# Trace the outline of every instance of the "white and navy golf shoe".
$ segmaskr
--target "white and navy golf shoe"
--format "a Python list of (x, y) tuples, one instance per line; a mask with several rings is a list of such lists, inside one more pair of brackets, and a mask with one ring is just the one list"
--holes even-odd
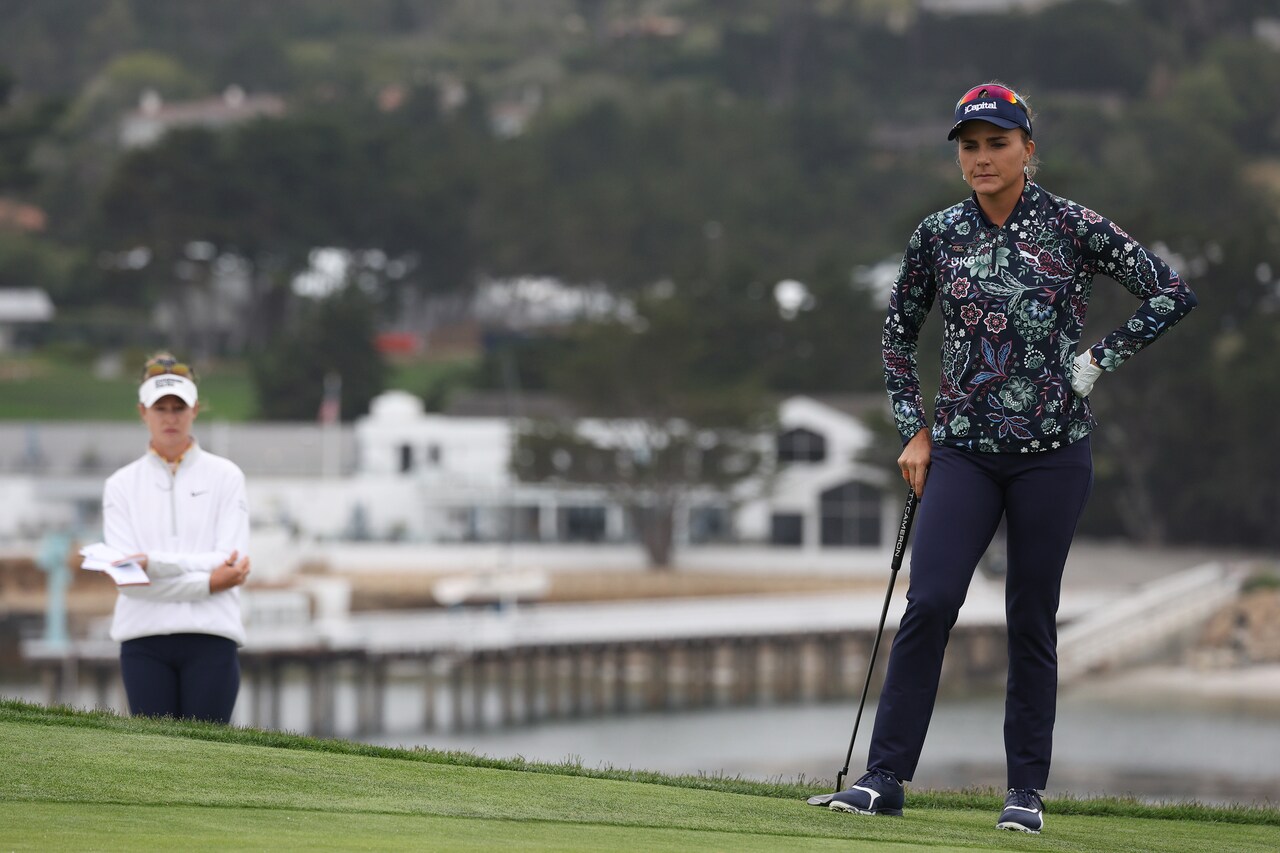
[(891, 774), (884, 770), (873, 769), (860, 778), (852, 787), (833, 796), (829, 804), (829, 810), (847, 812), (865, 815), (902, 815), (904, 800), (904, 786)]
[(996, 826), (1002, 829), (1039, 834), (1044, 826), (1043, 811), (1043, 802), (1039, 792), (1033, 789), (1012, 789), (1008, 791), (1003, 809)]

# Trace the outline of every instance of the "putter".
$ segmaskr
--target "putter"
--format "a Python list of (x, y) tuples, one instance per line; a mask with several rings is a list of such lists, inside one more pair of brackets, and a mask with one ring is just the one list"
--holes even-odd
[(867, 673), (844, 765), (837, 773), (834, 793), (817, 795), (808, 799), (807, 804), (817, 806), (828, 806), (835, 794), (843, 790), (843, 782), (849, 771), (849, 766), (860, 722), (868, 693), (891, 598), (897, 575), (901, 567), (906, 546), (918, 501), (914, 490), (909, 489), (893, 553), (890, 578), (878, 627), (867, 668)]

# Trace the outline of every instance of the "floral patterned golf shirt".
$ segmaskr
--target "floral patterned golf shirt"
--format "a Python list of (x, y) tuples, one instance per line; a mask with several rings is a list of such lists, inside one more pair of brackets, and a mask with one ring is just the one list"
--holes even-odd
[(1170, 329), (1197, 304), (1195, 295), (1172, 269), (1106, 218), (1027, 181), (1020, 200), (1005, 225), (997, 227), (987, 220), (974, 197), (927, 217), (912, 235), (891, 295), (883, 336), (885, 373), (896, 425), (905, 442), (926, 425), (917, 371), (917, 335), (936, 299), (940, 302), (944, 326), (939, 394), (936, 399), (932, 436), (934, 443), (983, 452), (1035, 452), (1059, 448), (1086, 436), (1096, 424), (1087, 400), (1073, 394), (1070, 378), (1095, 273), (1111, 276), (1143, 302), (1129, 320), (1090, 349), (1098, 364), (1109, 372)]

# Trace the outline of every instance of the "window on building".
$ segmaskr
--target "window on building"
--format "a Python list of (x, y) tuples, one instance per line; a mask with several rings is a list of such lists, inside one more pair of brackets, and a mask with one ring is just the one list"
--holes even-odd
[(518, 542), (537, 542), (541, 539), (540, 520), (540, 506), (512, 506), (506, 508), (505, 529), (505, 534), (509, 541)]
[(414, 456), (412, 444), (402, 444), (399, 448), (399, 472), (404, 473), (412, 471), (414, 464)]
[(823, 435), (804, 428), (795, 428), (779, 434), (777, 441), (777, 452), (778, 460), (784, 463), (807, 462), (820, 462), (826, 459), (826, 441)]
[(604, 507), (594, 506), (564, 506), (557, 509), (557, 530), (559, 540), (563, 542), (602, 542), (606, 535), (606, 516)]
[(689, 512), (688, 523), (688, 537), (691, 544), (700, 544), (729, 541), (732, 537), (731, 517), (726, 507), (706, 505), (692, 507)]
[(770, 543), (779, 546), (799, 547), (803, 545), (803, 536), (804, 520), (802, 514), (776, 513), (771, 516), (771, 524)]
[(821, 545), (826, 546), (875, 546), (881, 543), (881, 493), (877, 488), (858, 481), (850, 481), (823, 492), (820, 497), (821, 529)]
[(447, 513), (448, 524), (447, 531), (442, 537), (445, 541), (477, 541), (479, 537), (477, 520), (478, 516), (476, 508), (463, 506), (448, 508)]
[(432, 466), (439, 466), (442, 459), (442, 447), (437, 443), (429, 443), (426, 448), (426, 459), (428, 464)]

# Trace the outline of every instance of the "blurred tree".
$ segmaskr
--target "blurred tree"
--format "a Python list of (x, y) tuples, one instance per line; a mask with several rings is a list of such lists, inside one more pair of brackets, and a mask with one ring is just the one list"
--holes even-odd
[(117, 304), (150, 306), (179, 280), (174, 269), (184, 258), (186, 246), (196, 240), (226, 246), (230, 230), (236, 228), (235, 209), (224, 204), (228, 192), (224, 182), (228, 169), (225, 146), (218, 136), (202, 128), (173, 131), (154, 147), (138, 150), (121, 160), (110, 179), (97, 212), (95, 234), (99, 249), (110, 258), (140, 248), (139, 263), (118, 268), (105, 277), (106, 297)]
[[(848, 283), (851, 269), (896, 255), (919, 218), (964, 196), (943, 133), (957, 81), (996, 74), (1025, 89), (1043, 110), (1038, 132), (1045, 187), (1099, 210), (1149, 245), (1162, 244), (1200, 294), (1202, 306), (1173, 337), (1100, 387), (1099, 479), (1088, 530), (1160, 538), (1267, 535), (1257, 523), (1233, 529), (1226, 521), (1272, 505), (1265, 477), (1250, 478), (1207, 512), (1195, 497), (1234, 479), (1228, 467), (1251, 457), (1257, 470), (1276, 469), (1276, 448), (1255, 435), (1262, 404), (1224, 426), (1217, 411), (1272, 392), (1264, 360), (1223, 354), (1265, 347), (1280, 254), (1276, 205), (1259, 197), (1279, 180), (1273, 154), (1280, 139), (1280, 57), (1255, 22), (1275, 14), (1275, 0), (1078, 0), (1005, 15), (938, 15), (909, 0), (669, 4), (671, 33), (647, 35), (611, 25), (630, 11), (614, 0), (436, 3), (417, 0), (156, 2), (152, 0), (0, 0), (0, 49), (20, 80), (0, 114), (0, 189), (48, 210), (51, 236), (0, 245), (0, 275), (39, 275), (73, 303), (146, 311), (176, 286), (192, 240), (245, 260), (258, 298), (248, 317), (255, 340), (266, 340), (294, 316), (292, 281), (318, 246), (376, 250), (401, 272), (392, 289), (417, 294), (459, 294), (480, 278), (541, 274), (638, 296), (659, 281), (712, 282), (699, 309), (722, 324), (696, 327), (715, 347), (688, 369), (722, 381), (721, 353), (732, 353), (761, 385), (775, 391), (879, 390), (878, 329), (883, 307)], [(215, 92), (231, 82), (282, 87), (291, 117), (221, 134), (176, 133), (148, 152), (118, 152), (115, 123), (147, 87), (174, 99)], [(516, 360), (522, 383), (552, 385), (579, 342), (571, 337), (529, 343)], [(522, 134), (497, 139), (490, 128), (493, 112), (535, 83), (538, 109)], [(1089, 318), (1101, 333), (1133, 310), (1130, 295), (1100, 279)], [(783, 321), (771, 293), (784, 278), (802, 282), (817, 307)], [(51, 92), (75, 105), (65, 116), (35, 108)], [(995, 65), (976, 60), (972, 44), (1003, 44)], [(435, 87), (466, 82), (466, 100), (442, 102)], [(1180, 417), (1158, 415), (1172, 399)], [(382, 310), (398, 310), (380, 291)]]
[(39, 98), (24, 104), (15, 104), (12, 100), (17, 81), (9, 70), (0, 65), (0, 193), (33, 190), (40, 175), (32, 163), (35, 149), (56, 124), (66, 106), (65, 102), (58, 98)]
[(47, 291), (55, 304), (61, 308), (74, 304), (85, 293), (79, 286), (85, 277), (90, 264), (87, 254), (81, 250), (66, 248), (37, 237), (0, 231), (0, 288), (23, 288), (38, 287)]
[(1280, 148), (1280, 65), (1276, 50), (1257, 39), (1223, 38), (1211, 45), (1208, 64), (1221, 73), (1232, 103), (1238, 108), (1239, 114), (1231, 125), (1234, 142), (1242, 153), (1264, 157)]
[(585, 325), (576, 329), (564, 360), (556, 368), (552, 388), (597, 419), (568, 422), (535, 422), (518, 437), (513, 464), (517, 476), (526, 481), (572, 483), (602, 488), (622, 505), (654, 568), (670, 567), (677, 521), (695, 503), (727, 504), (741, 497), (736, 490), (749, 478), (767, 477), (765, 445), (774, 413), (760, 380), (726, 345), (726, 318), (707, 315), (705, 298), (695, 295), (653, 295), (643, 301), (639, 320)]
[(385, 388), (387, 368), (374, 343), (375, 326), (372, 302), (355, 285), (347, 285), (326, 298), (301, 303), (296, 321), (272, 337), (269, 344), (251, 359), (251, 372), (258, 402), (258, 417), (270, 420), (313, 420), (319, 416), (327, 376), (335, 375), (341, 378), (341, 418), (348, 421), (368, 412), (370, 401)]
[[(1154, 20), (1141, 14), (1130, 4), (1098, 0), (1075, 0), (1075, 2), (1050, 4), (1039, 14), (1027, 17), (1003, 16), (1003, 25), (1012, 27), (1017, 33), (1010, 45), (1012, 55), (999, 73), (1008, 75), (1032, 100), (1039, 91), (1050, 90), (1132, 96), (1144, 93), (1152, 67), (1177, 56), (1177, 45)], [(1081, 51), (1088, 51), (1089, 62), (1080, 62)], [(975, 21), (975, 34), (984, 22)]]
[(58, 231), (69, 238), (84, 238), (85, 231), (93, 231), (94, 204), (109, 183), (120, 158), (120, 121), (128, 112), (138, 109), (145, 94), (152, 91), (165, 100), (192, 98), (209, 92), (207, 85), (178, 59), (158, 51), (143, 50), (117, 55), (95, 73), (68, 103), (53, 132), (42, 141), (42, 160), (56, 166), (42, 190), (42, 199)]
[[(1106, 126), (1115, 159), (1080, 179), (1101, 201), (1097, 208), (1147, 246), (1158, 248), (1197, 292), (1201, 305), (1170, 337), (1128, 363), (1112, 379), (1104, 378), (1095, 391), (1100, 422), (1095, 448), (1099, 460), (1094, 501), (1082, 524), (1086, 530), (1121, 533), (1145, 543), (1230, 541), (1223, 536), (1246, 533), (1256, 544), (1271, 537), (1250, 520), (1258, 507), (1274, 506), (1279, 486), (1269, 478), (1247, 476), (1245, 468), (1274, 469), (1274, 451), (1247, 437), (1260, 424), (1242, 412), (1243, 399), (1272, 400), (1269, 369), (1242, 356), (1237, 348), (1250, 341), (1247, 352), (1259, 357), (1268, 338), (1258, 330), (1274, 324), (1276, 304), (1260, 271), (1280, 268), (1280, 223), (1275, 202), (1267, 200), (1252, 181), (1232, 137), (1244, 110), (1216, 65), (1200, 63), (1173, 80), (1164, 98), (1133, 108), (1130, 121)], [(1094, 341), (1133, 311), (1133, 297), (1106, 278), (1097, 280), (1091, 301), (1086, 338)], [(1252, 448), (1242, 452), (1233, 442)]]
[[(848, 272), (833, 270), (804, 284), (811, 295), (811, 302), (790, 319), (777, 323), (774, 329), (779, 344), (767, 355), (764, 365), (769, 387), (781, 393), (857, 392), (878, 389), (883, 385), (883, 369), (881, 361), (881, 337), (885, 306), (879, 303), (877, 294), (851, 282)], [(767, 299), (775, 300), (777, 284), (768, 289)]]
[[(602, 281), (629, 291), (668, 277), (678, 280), (721, 271), (729, 259), (762, 279), (807, 278), (835, 256), (870, 261), (901, 239), (890, 231), (886, 208), (899, 212), (910, 202), (892, 182), (907, 170), (888, 159), (881, 174), (871, 179), (859, 161), (870, 156), (865, 125), (850, 123), (840, 109), (805, 105), (792, 112), (681, 95), (642, 110), (609, 100), (597, 101), (498, 149), (485, 170), (475, 217), (489, 272), (500, 275), (547, 274), (578, 282)], [(873, 180), (885, 183), (868, 201), (865, 184)]]
[(173, 285), (173, 271), (191, 241), (205, 241), (246, 261), (251, 267), (252, 309), (245, 319), (252, 339), (263, 340), (282, 323), (290, 305), (292, 277), (305, 268), (312, 249), (328, 246), (366, 247), (406, 261), (410, 283), (424, 290), (448, 290), (469, 286), (475, 261), (468, 211), (474, 196), (474, 158), (483, 156), (464, 129), (435, 126), (406, 132), (402, 124), (375, 121), (358, 127), (331, 113), (311, 112), (278, 120), (262, 120), (222, 135), (203, 130), (174, 131), (153, 147), (130, 154), (120, 164), (103, 199), (100, 217), (101, 239), (113, 252), (145, 245), (155, 261), (134, 276), (133, 300), (145, 302)]
[(330, 116), (305, 116), (251, 124), (225, 138), (226, 165), (208, 202), (192, 207), (217, 228), (213, 241), (250, 260), (253, 266), (254, 314), (251, 319), (252, 339), (264, 340), (283, 323), (290, 305), (292, 278), (305, 267), (311, 251), (316, 247), (366, 245), (352, 228), (375, 207), (380, 182), (372, 181), (377, 165), (355, 155), (355, 128)]
[(222, 47), (217, 56), (214, 79), (224, 84), (234, 83), (249, 91), (289, 91), (295, 86), (294, 70), (288, 56), (288, 46), (278, 31), (249, 29)]
[(132, 0), (106, 0), (95, 14), (91, 14), (84, 26), (84, 48), (96, 63), (104, 63), (114, 56), (135, 49), (140, 41), (141, 33), (134, 13)]
[(1248, 33), (1254, 21), (1276, 11), (1273, 0), (1135, 0), (1132, 5), (1136, 12), (1153, 21), (1159, 21), (1178, 41), (1179, 49), (1194, 59), (1199, 59), (1203, 50), (1221, 34), (1243, 35)]
[(1181, 457), (1192, 469), (1163, 478), (1179, 501), (1171, 514), (1180, 526), (1177, 539), (1188, 542), (1212, 542), (1233, 548), (1248, 543), (1273, 550), (1280, 547), (1280, 488), (1273, 457), (1259, 448), (1270, 446), (1276, 419), (1275, 407), (1259, 402), (1280, 399), (1280, 360), (1273, 355), (1280, 351), (1280, 287), (1273, 280), (1270, 310), (1260, 311), (1236, 329), (1217, 335), (1212, 356), (1202, 368), (1204, 397), (1195, 402), (1214, 413), (1214, 418), (1199, 417), (1182, 429), (1198, 432), (1184, 445), (1199, 452)]

